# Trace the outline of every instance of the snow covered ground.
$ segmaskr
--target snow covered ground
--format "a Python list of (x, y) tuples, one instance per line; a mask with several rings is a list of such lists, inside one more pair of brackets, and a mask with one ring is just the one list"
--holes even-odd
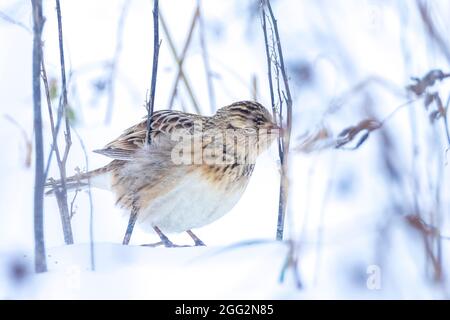
[[(288, 251), (287, 244), (273, 242), (278, 204), (278, 159), (275, 145), (259, 159), (248, 189), (241, 200), (227, 216), (195, 232), (209, 247), (203, 248), (148, 248), (139, 245), (157, 241), (157, 236), (136, 228), (129, 247), (120, 245), (127, 223), (127, 214), (114, 206), (113, 196), (105, 190), (93, 190), (94, 241), (95, 271), (90, 270), (89, 203), (86, 192), (78, 195), (72, 223), (76, 245), (65, 247), (55, 198), (47, 197), (45, 203), (45, 233), (49, 273), (33, 275), (33, 168), (26, 166), (27, 149), (23, 133), (11, 118), (23, 129), (28, 140), (32, 138), (31, 33), (21, 27), (0, 19), (0, 138), (4, 152), (0, 160), (0, 298), (125, 299), (208, 298), (301, 299), (328, 298), (402, 298), (437, 299), (449, 297), (449, 241), (442, 241), (444, 280), (441, 284), (433, 284), (422, 239), (392, 207), (392, 199), (406, 194), (432, 209), (434, 198), (425, 182), (420, 196), (415, 190), (400, 190), (386, 176), (380, 155), (382, 136), (375, 132), (360, 149), (351, 152), (334, 150), (311, 154), (293, 153), (291, 163), (291, 196), (286, 235), (297, 242), (298, 267), (302, 288), (296, 288), (291, 269), (287, 269), (283, 283), (280, 279)], [(294, 107), (293, 147), (298, 144), (298, 136), (324, 123), (336, 132), (363, 119), (370, 105), (374, 106), (375, 115), (381, 119), (406, 100), (402, 90), (412, 76), (421, 76), (434, 67), (449, 71), (449, 64), (426, 36), (412, 1), (309, 1), (273, 0), (293, 87)], [(62, 1), (64, 39), (70, 77), (69, 100), (75, 114), (74, 128), (90, 151), (101, 147), (143, 116), (145, 96), (150, 83), (152, 44), (151, 1), (132, 0), (124, 21), (123, 40), (115, 85), (115, 100), (111, 124), (104, 125), (107, 94), (98, 87), (108, 74), (106, 63), (114, 56), (117, 24), (124, 3), (120, 0)], [(269, 107), (264, 46), (259, 17), (252, 17), (252, 1), (202, 1), (208, 49), (214, 74), (215, 99), (217, 107), (252, 97), (252, 77), (257, 79), (259, 100)], [(197, 1), (171, 0), (161, 2), (161, 10), (180, 54)], [(183, 68), (206, 115), (211, 113), (199, 39), (196, 31)], [(408, 109), (401, 109), (387, 125), (387, 129), (395, 133), (396, 165), (409, 172), (413, 169)], [(50, 79), (59, 79), (59, 56), (54, 1), (45, 1), (44, 53)], [(165, 35), (161, 33), (162, 41), (156, 99), (156, 109), (166, 109), (177, 69)], [(387, 93), (374, 84), (373, 93), (351, 96), (340, 111), (323, 121), (323, 112), (355, 85), (368, 77), (382, 77), (402, 94)], [(431, 187), (440, 167), (443, 180), (441, 207), (450, 208), (448, 190), (449, 172), (443, 148), (436, 154), (423, 152), (418, 167), (432, 172)], [(2, 0), (0, 10), (31, 29), (31, 7), (26, 0)], [(67, 171), (74, 174), (76, 168), (87, 169), (80, 141), (75, 136)], [(438, 27), (449, 31), (449, 2), (442, 0), (431, 5)], [(173, 108), (194, 110), (183, 87)], [(89, 168), (96, 168), (107, 163), (108, 159), (89, 151)], [(446, 208), (441, 223), (442, 233), (450, 235), (449, 212)], [(170, 239), (179, 244), (192, 244), (188, 235), (172, 235)], [(50, 147), (50, 126), (44, 109), (46, 150)], [(429, 138), (434, 132), (419, 121), (417, 130)], [(449, 84), (439, 87), (444, 97), (448, 96)], [(49, 175), (57, 176), (57, 167), (53, 165)], [(265, 240), (251, 245), (244, 245), (251, 240)], [(298, 66), (308, 66), (302, 74)], [(418, 117), (426, 115), (424, 111), (417, 111)]]

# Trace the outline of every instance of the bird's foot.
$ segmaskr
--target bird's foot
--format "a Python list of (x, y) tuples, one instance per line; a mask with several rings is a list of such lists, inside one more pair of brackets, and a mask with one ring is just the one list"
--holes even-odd
[(206, 246), (206, 244), (202, 241), (199, 239), (194, 241), (196, 247), (197, 246)]
[(164, 244), (162, 241), (158, 242), (149, 244), (143, 244), (140, 246), (151, 247), (156, 247), (160, 246)]
[(156, 248), (154, 247), (164, 246), (167, 248), (175, 248), (188, 247), (192, 247), (188, 245), (178, 245), (173, 243), (169, 240), (167, 241), (162, 241), (150, 244), (144, 244), (141, 246), (151, 247)]
[(194, 240), (195, 246), (206, 246), (206, 244), (197, 237), (191, 230), (188, 230), (186, 231), (190, 237)]

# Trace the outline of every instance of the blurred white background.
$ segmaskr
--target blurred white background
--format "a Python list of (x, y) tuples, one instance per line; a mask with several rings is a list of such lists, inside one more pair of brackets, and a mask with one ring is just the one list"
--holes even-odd
[[(164, 249), (147, 253), (156, 259), (143, 259), (165, 278), (165, 272), (177, 272), (180, 285), (191, 274), (202, 274), (199, 287), (215, 297), (308, 298), (448, 298), (449, 241), (427, 238), (406, 218), (412, 215), (440, 228), (442, 235), (450, 235), (448, 144), (442, 120), (430, 123), (423, 101), (405, 90), (412, 77), (422, 77), (433, 68), (449, 72), (450, 1), (417, 1), (331, 0), (311, 1), (279, 0), (271, 2), (277, 19), (294, 101), (289, 203), (286, 237), (296, 242), (299, 273), (303, 283), (301, 291), (296, 289), (290, 277), (280, 284), (278, 279), (286, 253), (283, 247), (258, 246), (236, 255), (217, 254), (185, 272), (182, 266), (190, 251), (180, 252), (179, 259)], [(137, 0), (123, 1), (116, 0), (76, 1), (62, 0), (61, 7), (73, 127), (87, 146), (90, 170), (106, 164), (108, 159), (89, 151), (102, 147), (146, 114), (144, 104), (150, 83), (153, 48), (152, 1)], [(33, 167), (26, 165), (27, 151), (26, 142), (33, 136), (31, 71), (32, 53), (32, 22), (30, 1), (3, 0), (0, 5), (0, 138), (4, 152), (0, 160), (0, 276), (8, 278), (14, 261), (32, 257)], [(218, 108), (236, 101), (256, 98), (270, 109), (266, 59), (258, 1), (229, 1), (209, 0), (200, 2), (204, 39), (207, 49), (214, 95), (211, 102), (202, 50), (200, 24), (195, 25), (183, 65), (184, 73), (202, 114), (211, 114)], [(236, 207), (222, 219), (195, 232), (212, 249), (248, 240), (275, 238), (279, 181), (277, 148), (275, 144), (258, 162), (248, 189)], [(81, 277), (92, 285), (75, 294), (56, 285), (58, 274), (67, 275), (62, 267), (20, 288), (10, 281), (0, 281), (0, 297), (117, 297), (107, 293), (109, 280), (130, 276), (135, 289), (122, 281), (118, 286), (133, 297), (158, 297), (154, 289), (145, 289), (138, 279), (146, 272), (137, 261), (103, 276), (90, 274)], [(325, 128), (334, 135), (366, 118), (384, 119), (395, 110), (395, 114), (356, 150), (330, 149), (306, 153), (300, 151), (301, 137)], [(196, 112), (192, 99), (181, 80), (173, 105), (169, 105), (178, 68), (170, 46), (170, 40), (160, 24), (161, 45), (155, 109), (172, 109)], [(111, 250), (105, 244), (120, 244), (127, 224), (127, 214), (114, 206), (113, 196), (106, 191), (93, 189), (94, 241), (101, 244), (96, 251)], [(160, 2), (160, 13), (166, 23), (178, 56), (183, 50), (198, 1), (166, 0)], [(59, 265), (76, 258), (83, 247), (65, 248), (56, 200), (48, 196), (45, 200), (45, 239), (47, 248), (59, 255)], [(55, 1), (45, 0), (44, 54), (48, 77), (59, 88), (59, 54)], [(76, 212), (72, 220), (75, 243), (80, 246), (89, 242), (89, 203), (87, 193), (81, 192), (75, 201)], [(85, 157), (79, 141), (74, 134), (67, 171), (74, 175), (75, 168), (86, 169)], [(136, 227), (131, 245), (155, 242), (158, 236)], [(381, 287), (374, 291), (367, 287), (371, 266), (377, 266), (381, 272)], [(46, 153), (50, 150), (51, 138), (47, 108), (43, 102), (44, 134)], [(431, 87), (446, 103), (450, 88), (448, 80)], [(423, 7), (444, 43), (435, 40), (420, 11)], [(174, 279), (164, 296), (169, 298), (178, 286)], [(186, 235), (174, 235), (174, 242), (190, 243)], [(99, 264), (111, 263), (104, 253), (99, 253)], [(113, 86), (108, 85), (112, 62), (114, 66)], [(58, 176), (57, 166), (53, 163), (49, 176)], [(147, 255), (141, 248), (135, 248), (137, 257)], [(215, 281), (222, 283), (221, 289), (209, 287)], [(397, 110), (399, 106), (412, 99), (417, 101)], [(104, 121), (109, 107), (111, 111), (111, 121)], [(226, 275), (224, 261), (233, 271)], [(271, 282), (258, 282), (270, 274)], [(438, 268), (442, 276), (435, 281)], [(118, 254), (128, 254), (118, 247)]]

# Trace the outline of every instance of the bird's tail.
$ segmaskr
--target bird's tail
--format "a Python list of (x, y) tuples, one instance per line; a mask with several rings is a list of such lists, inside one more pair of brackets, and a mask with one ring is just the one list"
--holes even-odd
[[(72, 176), (66, 178), (66, 191), (77, 190), (81, 190), (87, 188), (91, 184), (93, 180), (97, 180), (98, 177), (103, 176), (108, 173), (110, 169), (109, 165), (90, 171), (83, 173), (78, 173)], [(56, 180), (52, 178), (47, 180), (45, 186), (46, 190), (45, 194), (48, 195), (54, 194), (58, 189), (62, 187), (62, 183), (60, 179)]]

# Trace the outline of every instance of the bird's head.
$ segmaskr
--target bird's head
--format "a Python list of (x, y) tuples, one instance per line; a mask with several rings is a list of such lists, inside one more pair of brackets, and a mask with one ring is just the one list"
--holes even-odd
[(273, 120), (272, 116), (266, 108), (257, 102), (249, 101), (240, 101), (219, 109), (213, 117), (216, 126), (222, 130), (232, 130), (236, 131), (238, 139), (246, 139), (255, 146), (258, 146), (258, 154), (267, 149), (277, 136), (280, 128)]

